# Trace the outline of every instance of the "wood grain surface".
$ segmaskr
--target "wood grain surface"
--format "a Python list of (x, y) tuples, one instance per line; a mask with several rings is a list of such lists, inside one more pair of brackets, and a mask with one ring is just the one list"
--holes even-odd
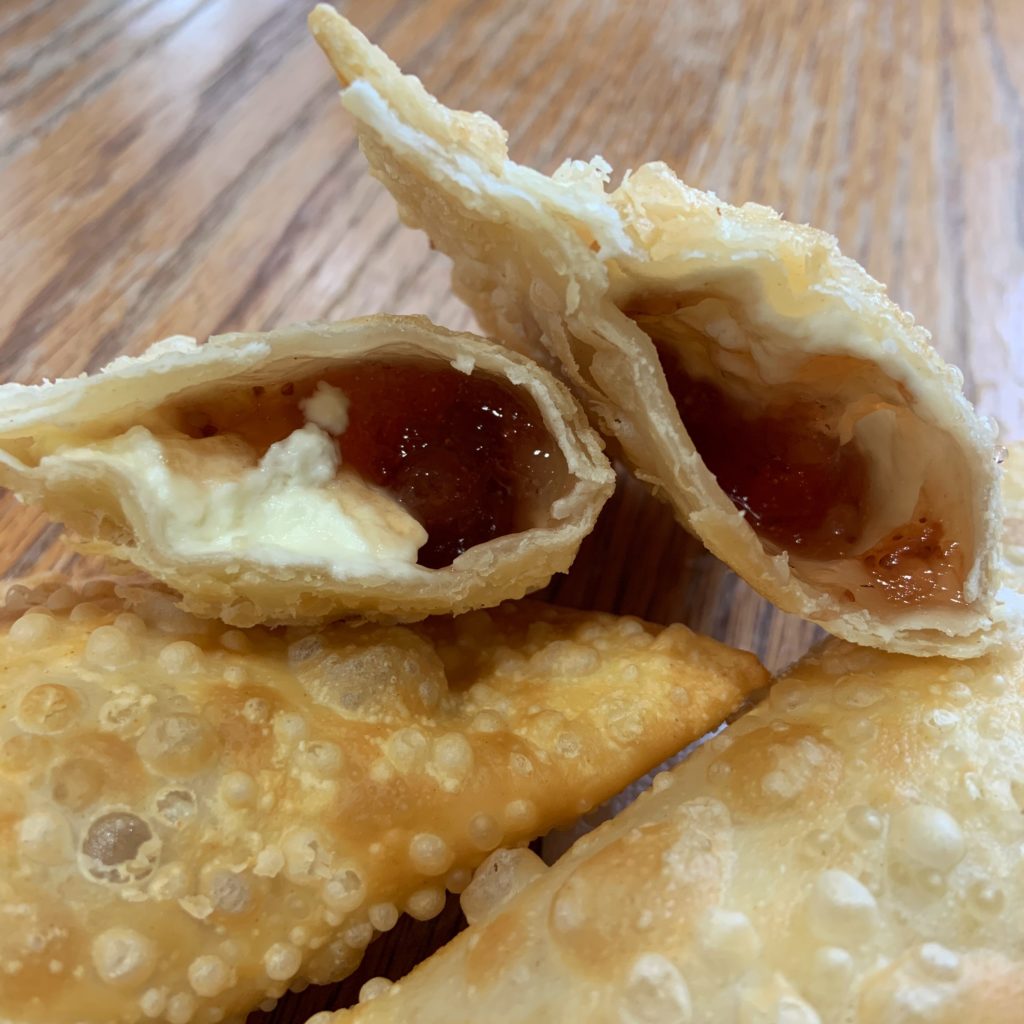
[[(450, 105), (484, 109), (507, 125), (514, 157), (551, 171), (563, 159), (601, 153), (620, 171), (650, 159), (666, 159), (686, 180), (735, 202), (756, 199), (830, 231), (932, 331), (939, 350), (963, 369), (969, 394), (1015, 438), (1024, 432), (1024, 8), (1017, 0), (355, 0), (342, 10)], [(304, 27), (309, 0), (0, 0), (0, 376), (26, 382), (90, 370), (167, 334), (263, 329), (300, 319), (344, 317), (378, 311), (421, 312), (450, 327), (471, 327), (473, 319), (449, 292), (447, 261), (398, 223), (391, 200), (366, 174), (331, 74)], [(812, 638), (807, 626), (775, 613), (675, 527), (667, 511), (625, 480), (571, 573), (550, 589), (555, 600), (676, 621), (757, 651), (775, 668), (798, 654)], [(273, 1013), (252, 1018), (283, 1024), (355, 1000), (361, 982), (378, 973), (396, 977), (459, 926), (454, 902), (439, 920), (414, 927), (404, 924), (372, 946), (361, 973), (340, 985), (287, 997)], [(7, 497), (0, 501), (0, 571), (9, 576), (72, 563), (57, 529)]]

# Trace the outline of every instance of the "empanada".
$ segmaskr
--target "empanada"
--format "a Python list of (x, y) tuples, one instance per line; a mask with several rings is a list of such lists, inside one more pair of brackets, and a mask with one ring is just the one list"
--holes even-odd
[(557, 362), (640, 478), (671, 503), (681, 523), (768, 599), (848, 640), (915, 654), (975, 655), (1001, 637), (1004, 608), (996, 601), (999, 506), (993, 425), (978, 416), (962, 395), (962, 376), (931, 349), (928, 334), (886, 297), (884, 289), (822, 232), (785, 222), (774, 211), (751, 203), (739, 209), (683, 184), (663, 163), (644, 164), (608, 193), (609, 168), (602, 160), (567, 163), (551, 178), (508, 160), (505, 132), (487, 116), (447, 110), (332, 9), (321, 4), (311, 15), (311, 28), (345, 87), (341, 101), (354, 116), (371, 171), (393, 192), (403, 220), (426, 231), (435, 246), (452, 258), (454, 287), (493, 336), (526, 351), (543, 347)]
[(438, 328), (423, 318), (378, 316), (337, 324), (303, 324), (263, 334), (226, 334), (201, 345), (184, 336), (167, 339), (137, 358), (119, 358), (98, 375), (29, 386), (0, 386), (0, 482), (66, 524), (83, 549), (129, 562), (180, 592), (187, 611), (237, 624), (315, 622), (347, 613), (403, 621), (497, 604), (545, 585), (553, 573), (567, 569), (615, 483), (597, 437), (567, 389), (535, 364), (491, 342)]
[(499, 844), (523, 842), (595, 804), (733, 711), (767, 677), (754, 658), (675, 626), (660, 628), (629, 619), (526, 603), (408, 626), (339, 624), (324, 631), (236, 629), (186, 615), (162, 591), (95, 580), (76, 593), (66, 585), (9, 590), (0, 643), (0, 1018), (18, 1024), (127, 1024), (146, 1018), (177, 1024), (234, 1020), (293, 985), (338, 979), (354, 968), (375, 932), (391, 929), (402, 911), (427, 919), (442, 909), (446, 887), (461, 890), (474, 866)]
[[(472, 927), (394, 987), (371, 985), (378, 998), (325, 1020), (366, 1024), (512, 1024), (538, 1021), (607, 1024), (1019, 1024), (1024, 1003), (1024, 870), (1024, 653), (1008, 647), (972, 661), (911, 658), (830, 640), (774, 684), (766, 700), (670, 772), (657, 776), (651, 790), (614, 819), (580, 840), (549, 870), (528, 850), (499, 851), (480, 869), (462, 900)], [(1011, 484), (1024, 483), (1024, 446), (1010, 466)], [(1018, 557), (1022, 539), (1007, 544)]]

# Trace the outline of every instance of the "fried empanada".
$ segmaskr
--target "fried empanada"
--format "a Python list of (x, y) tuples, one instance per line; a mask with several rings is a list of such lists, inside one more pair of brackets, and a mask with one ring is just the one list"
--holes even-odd
[(173, 1024), (234, 1020), (293, 985), (339, 979), (354, 968), (375, 932), (389, 930), (403, 911), (427, 919), (442, 909), (446, 888), (464, 888), (472, 869), (498, 845), (521, 843), (592, 806), (730, 713), (767, 677), (754, 658), (683, 629), (527, 603), (409, 626), (340, 624), (321, 632), (232, 628), (185, 614), (162, 591), (99, 580), (76, 592), (63, 584), (9, 590), (0, 646), (0, 1020), (22, 1024), (124, 1024), (151, 1017)]
[(310, 17), (312, 30), (345, 87), (341, 101), (356, 118), (360, 141), (372, 171), (395, 195), (404, 222), (423, 229), (454, 262), (453, 285), (490, 333), (512, 346), (553, 356), (638, 476), (671, 503), (682, 525), (773, 603), (849, 640), (913, 654), (971, 657), (1002, 638), (1005, 609), (997, 599), (999, 504), (993, 425), (978, 416), (962, 394), (962, 376), (934, 352), (927, 333), (885, 296), (885, 290), (820, 231), (788, 223), (763, 205), (733, 206), (681, 183), (664, 163), (643, 165), (609, 193), (610, 168), (601, 160), (567, 163), (551, 178), (508, 160), (505, 132), (487, 116), (447, 110), (331, 8), (320, 5)]
[(263, 334), (226, 334), (201, 345), (184, 336), (166, 339), (138, 358), (120, 358), (97, 375), (30, 386), (0, 386), (0, 483), (65, 523), (84, 550), (129, 562), (182, 594), (185, 610), (245, 627), (257, 623), (312, 623), (350, 613), (402, 621), (497, 604), (545, 585), (553, 574), (567, 569), (615, 483), (598, 437), (565, 387), (530, 361), (483, 339), (444, 330), (419, 317), (376, 316), (339, 324), (303, 324)]
[[(462, 897), (470, 928), (396, 986), (370, 985), (373, 1000), (325, 1020), (366, 1024), (446, 1024), (586, 1021), (590, 1024), (733, 1022), (740, 1024), (1019, 1024), (1024, 998), (1024, 870), (1024, 658), (1019, 643), (972, 661), (912, 658), (830, 640), (774, 684), (766, 700), (671, 771), (657, 776), (651, 790), (611, 821), (580, 840), (549, 870), (528, 850), (500, 851), (488, 859)], [(1024, 495), (1023, 448), (1011, 455), (1008, 494)], [(1008, 536), (1008, 548), (1020, 558), (1023, 538)]]

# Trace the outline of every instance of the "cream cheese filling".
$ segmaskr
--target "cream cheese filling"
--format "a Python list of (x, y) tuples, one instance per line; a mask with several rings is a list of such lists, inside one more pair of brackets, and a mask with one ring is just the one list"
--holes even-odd
[(324, 565), (337, 574), (366, 570), (369, 563), (388, 563), (391, 570), (416, 564), (418, 549), (427, 541), (427, 532), (394, 498), (343, 467), (333, 435), (346, 427), (346, 402), (338, 390), (324, 385), (304, 405), (307, 424), (270, 447), (255, 466), (242, 448), (217, 438), (198, 440), (175, 436), (159, 436), (145, 426), (135, 425), (118, 437), (49, 455), (43, 462), (63, 462), (65, 470), (86, 469), (116, 474), (130, 485), (152, 541), (183, 559), (225, 557), (283, 565)]

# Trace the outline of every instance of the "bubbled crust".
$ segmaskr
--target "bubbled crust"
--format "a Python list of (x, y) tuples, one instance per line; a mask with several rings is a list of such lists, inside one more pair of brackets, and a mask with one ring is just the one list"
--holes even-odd
[[(603, 160), (567, 163), (551, 178), (508, 160), (505, 132), (485, 115), (451, 111), (441, 105), (331, 8), (321, 4), (310, 17), (312, 30), (343, 84), (342, 102), (354, 116), (370, 170), (394, 193), (403, 222), (426, 231), (435, 245), (453, 259), (453, 285), (489, 333), (515, 348), (555, 359), (607, 434), (615, 439), (637, 475), (673, 505), (680, 522), (773, 603), (852, 641), (910, 653), (970, 657), (1003, 640), (1006, 610), (997, 600), (1000, 508), (991, 423), (980, 419), (962, 395), (962, 376), (935, 353), (928, 336), (855, 261), (843, 257), (831, 235), (782, 220), (774, 210), (751, 203), (738, 208), (682, 183), (662, 162), (644, 165), (607, 193), (610, 170)], [(847, 355), (872, 361), (914, 397), (914, 411), (963, 451), (967, 479), (958, 481), (950, 500), (962, 501), (976, 537), (976, 556), (966, 581), (967, 606), (953, 611), (874, 614), (847, 606), (794, 574), (785, 555), (771, 555), (704, 465), (684, 429), (650, 338), (621, 311), (637, 292), (708, 289), (741, 308), (760, 334), (794, 351)]]
[(484, 1020), (497, 1024), (532, 1021), (663, 1022), (782, 1021), (792, 1024), (946, 1024), (1017, 1022), (1024, 997), (1024, 935), (1017, 912), (1024, 898), (1018, 851), (1024, 840), (1024, 673), (1019, 654), (993, 655), (968, 663), (885, 654), (833, 640), (774, 685), (769, 699), (668, 774), (626, 811), (585, 838), (481, 927), (473, 927), (388, 992), (334, 1022), (455, 1024)]
[(324, 631), (233, 629), (183, 614), (161, 591), (97, 580), (77, 591), (58, 581), (8, 590), (0, 646), (0, 1020), (22, 1024), (127, 1024), (146, 1017), (178, 1024), (234, 1020), (295, 984), (336, 980), (353, 969), (374, 932), (391, 928), (403, 910), (425, 919), (442, 909), (445, 887), (459, 890), (491, 848), (526, 841), (594, 805), (732, 712), (766, 677), (756, 660), (675, 626), (661, 629), (630, 619), (523, 604), (410, 626), (339, 625)]
[[(37, 503), (66, 526), (79, 549), (128, 563), (178, 591), (185, 610), (241, 626), (260, 624), (313, 624), (351, 614), (387, 621), (414, 621), (433, 614), (458, 613), (516, 598), (546, 585), (554, 573), (567, 570), (614, 486), (614, 473), (601, 451), (601, 442), (567, 388), (530, 361), (482, 338), (446, 331), (424, 318), (379, 315), (341, 323), (300, 324), (263, 334), (222, 335), (200, 345), (187, 336), (164, 339), (138, 358), (121, 357), (97, 375), (30, 386), (10, 384), (0, 387), (0, 484), (13, 490), (23, 501)], [(160, 515), (122, 473), (54, 458), (62, 446), (86, 447), (91, 439), (121, 434), (146, 414), (181, 392), (217, 391), (219, 384), (246, 380), (267, 385), (348, 360), (389, 356), (442, 361), (505, 381), (532, 399), (568, 467), (565, 482), (540, 526), (472, 547), (449, 566), (438, 570), (402, 565), (397, 573), (383, 564), (338, 572), (325, 566), (261, 562), (257, 556), (184, 557), (163, 545), (149, 523)]]
[[(829, 641), (774, 684), (767, 700), (654, 783), (632, 806), (579, 841), (546, 874), (520, 857), (494, 855), (471, 884), (473, 926), (397, 985), (365, 1005), (333, 1015), (333, 1024), (516, 1024), (586, 1020), (590, 1024), (763, 1024), (1018, 1024), (1024, 1002), (1024, 933), (1018, 912), (1024, 893), (1019, 851), (1024, 840), (1024, 652), (1016, 645), (970, 662), (905, 657)], [(1024, 445), (1017, 445), (1007, 457), (1007, 551), (1014, 565), (1024, 564)], [(1024, 589), (1024, 575), (1014, 573), (1012, 583)]]

